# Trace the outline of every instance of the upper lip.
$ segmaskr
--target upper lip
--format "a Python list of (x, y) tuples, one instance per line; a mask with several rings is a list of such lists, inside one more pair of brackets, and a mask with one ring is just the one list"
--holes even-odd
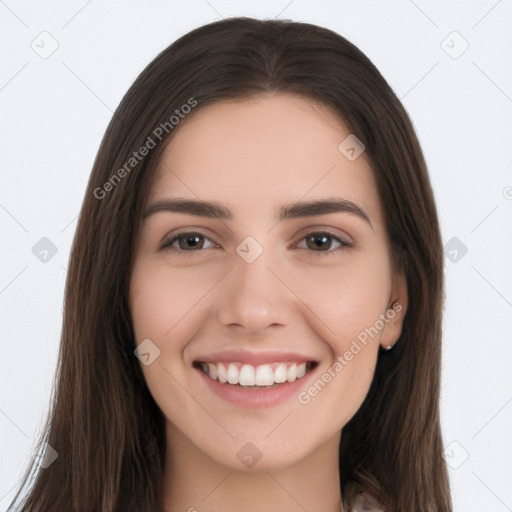
[(208, 356), (201, 357), (194, 360), (196, 362), (209, 362), (213, 363), (222, 362), (237, 362), (249, 364), (254, 366), (268, 363), (277, 362), (315, 362), (317, 361), (313, 358), (303, 354), (291, 352), (278, 352), (266, 351), (258, 352), (243, 350), (229, 350), (212, 353)]

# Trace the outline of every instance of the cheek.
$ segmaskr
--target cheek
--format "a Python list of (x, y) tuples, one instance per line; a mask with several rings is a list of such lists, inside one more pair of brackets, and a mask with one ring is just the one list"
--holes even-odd
[[(371, 384), (376, 357), (378, 342), (354, 348), (352, 343), (364, 329), (374, 324), (385, 308), (390, 279), (386, 259), (377, 252), (368, 251), (363, 254), (353, 254), (332, 264), (313, 264), (312, 259), (306, 264), (288, 261), (272, 268), (288, 286), (283, 286), (279, 280), (268, 280), (276, 287), (269, 289), (276, 301), (291, 301), (294, 313), (287, 328), (291, 330), (303, 329), (304, 335), (325, 354), (319, 373), (323, 386), (312, 381), (301, 396), (293, 399), (295, 424), (284, 423), (277, 434), (266, 439), (268, 429), (265, 418), (251, 424), (228, 410), (233, 431), (239, 432), (242, 440), (248, 436), (265, 439), (265, 451), (280, 453), (306, 450), (313, 431), (317, 443), (325, 441), (342, 428), (358, 410)], [(137, 344), (146, 338), (153, 339), (161, 349), (160, 356), (151, 366), (141, 366), (150, 392), (171, 423), (191, 437), (200, 446), (204, 446), (221, 459), (220, 451), (227, 452), (225, 444), (203, 440), (203, 431), (194, 425), (208, 425), (217, 440), (225, 438), (219, 423), (204, 417), (204, 412), (191, 397), (198, 397), (199, 390), (194, 388), (194, 382), (183, 361), (183, 352), (207, 322), (215, 317), (215, 311), (232, 303), (230, 294), (244, 291), (236, 282), (233, 287), (221, 279), (229, 266), (196, 266), (173, 268), (161, 263), (141, 261), (133, 269), (130, 291), (130, 306)]]
[(342, 353), (350, 347), (350, 342), (367, 329), (375, 325), (387, 308), (391, 284), (391, 275), (387, 258), (379, 251), (362, 255), (352, 255), (338, 265), (313, 269), (303, 273), (298, 273), (299, 277), (295, 279), (296, 285), (294, 290), (306, 305), (310, 307), (324, 326), (321, 330), (322, 336), (337, 354)]
[[(349, 254), (332, 264), (319, 263), (315, 266), (310, 260), (307, 264), (288, 264), (274, 269), (293, 292), (295, 299), (284, 289), (276, 288), (275, 294), (283, 293), (275, 300), (290, 300), (295, 302), (296, 309), (318, 332), (336, 354), (345, 352), (353, 339), (374, 325), (386, 309), (390, 286), (390, 271), (385, 253), (377, 250), (369, 250)], [(208, 315), (208, 309), (222, 307), (222, 282), (212, 295), (211, 290), (223, 274), (223, 269), (217, 266), (172, 268), (157, 262), (141, 261), (134, 268), (131, 279), (130, 296), (130, 306), (137, 344), (147, 338), (164, 341), (173, 338), (186, 344), (186, 336), (190, 337), (191, 333), (201, 326), (192, 324), (198, 321), (198, 316)], [(212, 305), (211, 301), (213, 296), (217, 297)]]
[(161, 340), (169, 339), (175, 335), (175, 331), (182, 329), (182, 324), (187, 322), (189, 314), (201, 297), (208, 289), (206, 284), (201, 284), (196, 273), (192, 272), (166, 269), (160, 266), (142, 263), (135, 267), (131, 277), (130, 296), (130, 309), (137, 343), (146, 338)]
[(141, 363), (141, 369), (150, 392), (160, 408), (174, 422), (180, 423), (180, 417), (188, 411), (190, 415), (197, 414), (189, 394), (183, 392), (182, 384), (186, 382), (187, 375), (182, 356), (182, 352), (200, 322), (197, 315), (202, 313), (198, 301), (207, 289), (207, 285), (201, 286), (197, 281), (197, 274), (170, 269), (152, 262), (140, 260), (135, 265), (132, 273), (130, 285), (130, 308), (136, 344), (140, 344), (144, 339), (149, 339), (158, 347), (159, 355), (148, 365)]
[(172, 319), (168, 314), (172, 309), (172, 304), (168, 304), (172, 297), (167, 297), (163, 294), (162, 283), (156, 283), (151, 281), (151, 279), (147, 279), (142, 286), (134, 288), (130, 298), (130, 307), (134, 331), (137, 344), (146, 338), (158, 340), (171, 326)]
[(333, 431), (342, 428), (354, 415), (360, 407), (370, 387), (374, 374), (380, 339), (379, 319), (386, 309), (390, 285), (390, 276), (386, 263), (377, 259), (371, 260), (367, 259), (359, 265), (319, 272), (314, 272), (314, 279), (309, 279), (301, 285), (300, 295), (306, 305), (310, 306), (314, 314), (307, 313), (305, 305), (301, 310), (301, 314), (309, 317), (308, 321), (330, 352), (330, 356), (320, 366), (318, 378), (299, 396), (299, 403), (304, 404), (310, 415), (323, 418), (324, 424)]

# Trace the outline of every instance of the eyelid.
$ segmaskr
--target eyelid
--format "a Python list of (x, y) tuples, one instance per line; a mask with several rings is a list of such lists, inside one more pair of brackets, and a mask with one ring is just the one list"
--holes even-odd
[[(188, 235), (199, 235), (206, 239), (210, 240), (215, 245), (219, 245), (214, 241), (212, 237), (204, 232), (203, 228), (185, 228), (179, 229), (168, 234), (169, 235), (164, 236), (160, 244), (160, 249), (170, 249), (170, 244), (174, 243), (177, 239), (183, 236)], [(182, 250), (181, 252), (201, 252), (199, 251), (186, 251)]]
[(294, 244), (298, 243), (306, 237), (312, 234), (328, 234), (333, 237), (348, 245), (354, 244), (354, 240), (349, 234), (344, 231), (337, 229), (325, 226), (319, 225), (313, 225), (315, 226), (310, 226), (301, 231), (295, 240)]
[[(301, 242), (305, 240), (308, 236), (325, 234), (329, 236), (340, 244), (340, 248), (314, 251), (308, 248), (298, 248), (317, 255), (329, 255), (338, 253), (341, 250), (353, 247), (355, 244), (352, 238), (347, 233), (337, 234), (334, 229), (318, 226), (310, 226), (301, 233), (289, 247), (295, 247)], [(172, 250), (183, 253), (201, 253), (206, 249), (190, 250), (184, 250), (171, 247), (179, 238), (188, 235), (198, 235), (211, 241), (215, 246), (219, 246), (212, 237), (204, 233), (202, 228), (198, 228), (188, 227), (172, 232), (164, 237), (159, 247), (159, 250)]]
[(324, 250), (312, 250), (308, 248), (300, 248), (298, 249), (303, 250), (313, 255), (313, 257), (325, 257), (334, 255), (338, 254), (343, 251), (352, 247), (356, 244), (351, 240), (353, 239), (347, 240), (342, 236), (338, 235), (334, 233), (329, 229), (311, 229), (305, 234), (299, 237), (297, 241), (293, 243), (293, 247), (297, 247), (298, 244), (304, 241), (308, 236), (313, 235), (328, 235), (336, 242), (340, 244), (340, 246), (334, 249)]

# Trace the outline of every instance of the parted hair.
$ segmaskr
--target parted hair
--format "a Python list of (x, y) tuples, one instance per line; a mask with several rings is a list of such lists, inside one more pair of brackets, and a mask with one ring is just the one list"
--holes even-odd
[[(443, 254), (437, 211), (424, 157), (408, 114), (388, 83), (364, 53), (337, 32), (311, 24), (278, 19), (266, 20), (238, 17), (210, 23), (186, 33), (161, 52), (139, 75), (118, 106), (105, 133), (91, 171), (71, 250), (64, 299), (62, 334), (48, 415), (43, 432), (10, 509), (23, 512), (159, 512), (163, 510), (163, 473), (166, 450), (165, 419), (148, 390), (135, 351), (136, 343), (127, 299), (135, 246), (143, 209), (164, 149), (174, 132), (207, 105), (224, 100), (249, 97), (271, 91), (297, 94), (327, 105), (364, 144), (383, 207), (393, 263), (407, 279), (408, 303), (400, 338), (390, 352), (379, 351), (374, 377), (367, 395), (359, 410), (343, 429), (339, 450), (340, 487), (346, 508), (352, 505), (359, 491), (367, 491), (390, 512), (448, 512), (452, 510), (448, 475), (443, 453), (439, 408), (442, 320), (444, 295)], [(163, 134), (159, 143), (101, 197), (97, 193), (147, 140), (149, 135), (192, 97), (197, 103), (188, 116)], [(50, 447), (59, 455), (47, 468), (38, 463)]]

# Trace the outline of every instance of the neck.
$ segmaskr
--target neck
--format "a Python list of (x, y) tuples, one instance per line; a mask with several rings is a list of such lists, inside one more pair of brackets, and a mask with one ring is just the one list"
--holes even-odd
[(220, 510), (224, 512), (259, 512), (263, 510), (285, 510), (289, 512), (340, 512), (341, 508), (341, 495), (339, 479), (338, 453), (340, 438), (339, 432), (309, 455), (291, 466), (282, 468), (266, 467), (244, 471), (226, 466), (217, 462), (200, 450), (185, 436), (172, 425), (167, 424), (167, 455), (164, 473), (164, 512), (212, 512)]

